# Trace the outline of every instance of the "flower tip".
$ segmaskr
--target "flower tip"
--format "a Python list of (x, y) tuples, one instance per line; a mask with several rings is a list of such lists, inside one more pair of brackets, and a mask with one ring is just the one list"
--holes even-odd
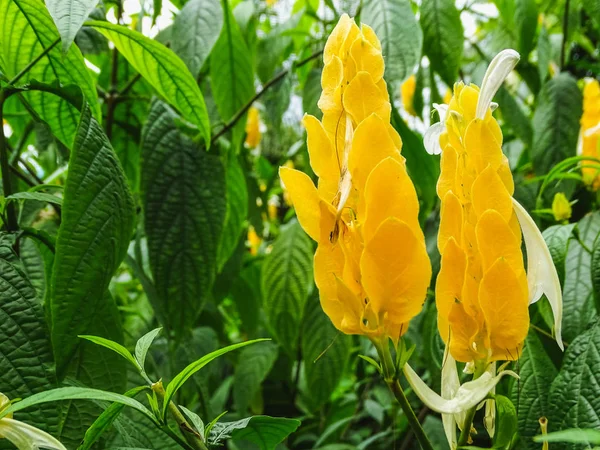
[(491, 101), (504, 81), (520, 60), (520, 56), (518, 52), (512, 49), (505, 49), (496, 55), (489, 65), (482, 82), (481, 89), (478, 101), (476, 113), (476, 117), (480, 119), (484, 119), (488, 109), (491, 105)]

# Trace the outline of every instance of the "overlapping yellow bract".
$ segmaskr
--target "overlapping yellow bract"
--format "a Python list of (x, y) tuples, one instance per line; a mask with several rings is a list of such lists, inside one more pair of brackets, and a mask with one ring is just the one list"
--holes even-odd
[[(582, 155), (596, 158), (600, 158), (600, 83), (594, 79), (586, 82), (583, 93), (583, 114), (581, 118), (580, 147)], [(600, 175), (598, 169), (594, 167), (592, 163), (588, 163), (582, 170), (584, 182), (589, 185), (595, 190), (600, 189)]]
[(314, 273), (323, 309), (338, 329), (349, 334), (364, 334), (372, 337), (389, 336), (396, 341), (406, 330), (409, 322), (421, 309), (431, 277), (431, 268), (418, 218), (419, 205), (414, 187), (407, 174), (404, 159), (400, 154), (402, 140), (390, 124), (391, 107), (385, 82), (383, 78), (384, 66), (380, 43), (372, 29), (365, 25), (360, 28), (345, 14), (331, 33), (324, 50), (323, 91), (318, 104), (323, 113), (322, 122), (307, 114), (303, 122), (308, 134), (308, 146), (311, 166), (319, 179), (317, 188), (303, 172), (284, 167), (280, 168), (280, 176), (293, 203), (299, 220), (304, 229), (318, 244), (314, 259)]
[(417, 82), (416, 77), (413, 73), (402, 83), (400, 88), (401, 94), (401, 98), (403, 106), (406, 111), (413, 116), (417, 116), (417, 113), (414, 107), (414, 98)]
[(257, 147), (260, 143), (262, 135), (260, 129), (260, 115), (259, 110), (255, 107), (251, 107), (248, 111), (248, 116), (245, 129), (246, 133), (246, 138), (245, 143), (249, 148), (253, 148)]
[(521, 247), (521, 232), (513, 207), (512, 197), (514, 185), (508, 161), (502, 152), (502, 133), (489, 108), (482, 120), (475, 117), (480, 88), (456, 83), (446, 122), (446, 132), (441, 135), (440, 142), (442, 150), (441, 173), (437, 189), (441, 202), (441, 216), (438, 245), (441, 256), (441, 269), (437, 279), (436, 292), (439, 331), (455, 359), (464, 362), (483, 360), (517, 360), (529, 328), (528, 303), (528, 286)]

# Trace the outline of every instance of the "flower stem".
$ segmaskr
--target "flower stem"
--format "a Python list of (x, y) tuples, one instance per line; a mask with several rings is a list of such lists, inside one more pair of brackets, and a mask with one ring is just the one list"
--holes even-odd
[(464, 425), (458, 440), (458, 447), (469, 444), (468, 443), (472, 426), (476, 411), (476, 406), (466, 412)]

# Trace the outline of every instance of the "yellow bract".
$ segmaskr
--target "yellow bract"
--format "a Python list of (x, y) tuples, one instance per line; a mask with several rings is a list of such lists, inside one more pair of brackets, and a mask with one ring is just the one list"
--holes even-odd
[(483, 119), (477, 118), (476, 111), (479, 98), (478, 86), (456, 83), (446, 121), (446, 132), (441, 135), (440, 142), (442, 150), (441, 173), (437, 188), (441, 203), (441, 216), (438, 244), (441, 255), (441, 269), (437, 279), (436, 292), (439, 330), (453, 357), (458, 361), (467, 362), (475, 360), (516, 360), (519, 356), (529, 327), (528, 306), (528, 285), (521, 248), (521, 233), (512, 200), (514, 185), (507, 158), (501, 153), (502, 135), (498, 124), (488, 109)]
[(245, 129), (246, 133), (246, 139), (245, 143), (248, 147), (253, 148), (257, 147), (259, 144), (261, 139), (260, 122), (260, 117), (259, 110), (255, 107), (251, 107), (248, 111), (248, 116)]
[[(600, 83), (594, 79), (586, 82), (583, 93), (583, 114), (581, 119), (580, 144), (580, 151), (583, 156), (598, 158), (600, 157)], [(589, 185), (595, 190), (600, 189), (600, 175), (598, 169), (594, 167), (592, 162), (587, 162), (585, 167), (582, 168), (582, 172), (585, 183)]]
[(553, 200), (552, 207), (552, 212), (555, 219), (557, 222), (568, 221), (570, 218), (572, 213), (572, 209), (571, 205), (569, 201), (566, 197), (564, 193), (556, 193)]
[(352, 19), (343, 15), (325, 45), (322, 79), (322, 94), (318, 104), (323, 113), (322, 122), (308, 114), (303, 121), (308, 137), (308, 147), (312, 169), (319, 178), (317, 188), (305, 173), (286, 167), (280, 168), (280, 177), (293, 203), (300, 223), (309, 236), (319, 243), (314, 259), (314, 273), (323, 309), (338, 329), (349, 334), (364, 334), (374, 338), (389, 336), (396, 341), (407, 329), (408, 323), (421, 309), (431, 277), (431, 268), (418, 218), (419, 205), (414, 187), (407, 174), (404, 159), (400, 153), (402, 143), (400, 137), (390, 124), (391, 107), (383, 75), (384, 65), (380, 44), (372, 29), (365, 25), (359, 28)]
[(413, 116), (417, 116), (417, 113), (414, 108), (414, 96), (416, 88), (416, 76), (413, 74), (405, 80), (401, 85), (401, 98), (403, 106), (406, 111)]

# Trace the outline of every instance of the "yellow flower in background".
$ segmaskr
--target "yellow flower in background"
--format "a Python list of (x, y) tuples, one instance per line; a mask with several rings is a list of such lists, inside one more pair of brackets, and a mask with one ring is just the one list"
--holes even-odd
[(552, 212), (554, 217), (556, 221), (560, 222), (567, 221), (570, 219), (572, 213), (572, 209), (571, 205), (569, 201), (566, 197), (564, 193), (556, 193), (553, 200), (552, 207)]
[(267, 205), (268, 215), (270, 220), (272, 221), (276, 219), (278, 214), (279, 202), (279, 198), (276, 196), (272, 196), (268, 201)]
[(258, 235), (255, 230), (253, 226), (249, 226), (247, 237), (248, 242), (250, 250), (250, 252), (253, 256), (257, 255), (258, 251), (259, 248), (262, 242), (262, 240)]
[(260, 117), (259, 110), (255, 107), (251, 107), (248, 112), (248, 116), (245, 129), (246, 133), (246, 139), (245, 143), (249, 148), (253, 148), (257, 147), (260, 143), (261, 139), (260, 122)]
[(383, 75), (384, 65), (380, 43), (371, 28), (363, 24), (360, 29), (347, 15), (343, 15), (331, 34), (325, 46), (322, 80), (323, 91), (318, 104), (323, 113), (322, 122), (307, 114), (303, 120), (308, 136), (308, 145), (311, 167), (319, 179), (317, 188), (305, 173), (285, 167), (280, 168), (281, 179), (290, 196), (300, 223), (309, 236), (319, 244), (314, 259), (314, 274), (323, 309), (338, 329), (347, 334), (363, 334), (375, 339), (390, 337), (396, 341), (407, 330), (409, 321), (420, 312), (431, 276), (431, 268), (418, 218), (419, 204), (414, 187), (407, 174), (404, 159), (399, 153), (403, 142), (390, 124), (391, 107)]
[(447, 88), (446, 92), (443, 99), (444, 104), (449, 104), (452, 98), (453, 94), (453, 92), (451, 88)]
[[(594, 79), (586, 81), (583, 93), (583, 113), (580, 123), (581, 125), (578, 146), (578, 154), (584, 156), (600, 158), (600, 83)], [(597, 168), (591, 167), (582, 167), (582, 173), (584, 182), (595, 190), (600, 189), (600, 174)], [(593, 162), (587, 162), (584, 164), (591, 166)]]
[(266, 2), (267, 6), (271, 7), (275, 5), (276, 4), (278, 0), (266, 0)]
[[(14, 420), (12, 414), (9, 414), (0, 419), (0, 439), (6, 439), (12, 443), (18, 450), (33, 450), (37, 449), (62, 450), (67, 450), (59, 441), (47, 433), (39, 429), (18, 420)], [(10, 406), (9, 399), (0, 392), (0, 411)]]
[(401, 98), (404, 108), (407, 112), (413, 116), (417, 116), (417, 113), (414, 108), (414, 96), (417, 82), (416, 77), (413, 73), (402, 83), (400, 88), (401, 94)]

